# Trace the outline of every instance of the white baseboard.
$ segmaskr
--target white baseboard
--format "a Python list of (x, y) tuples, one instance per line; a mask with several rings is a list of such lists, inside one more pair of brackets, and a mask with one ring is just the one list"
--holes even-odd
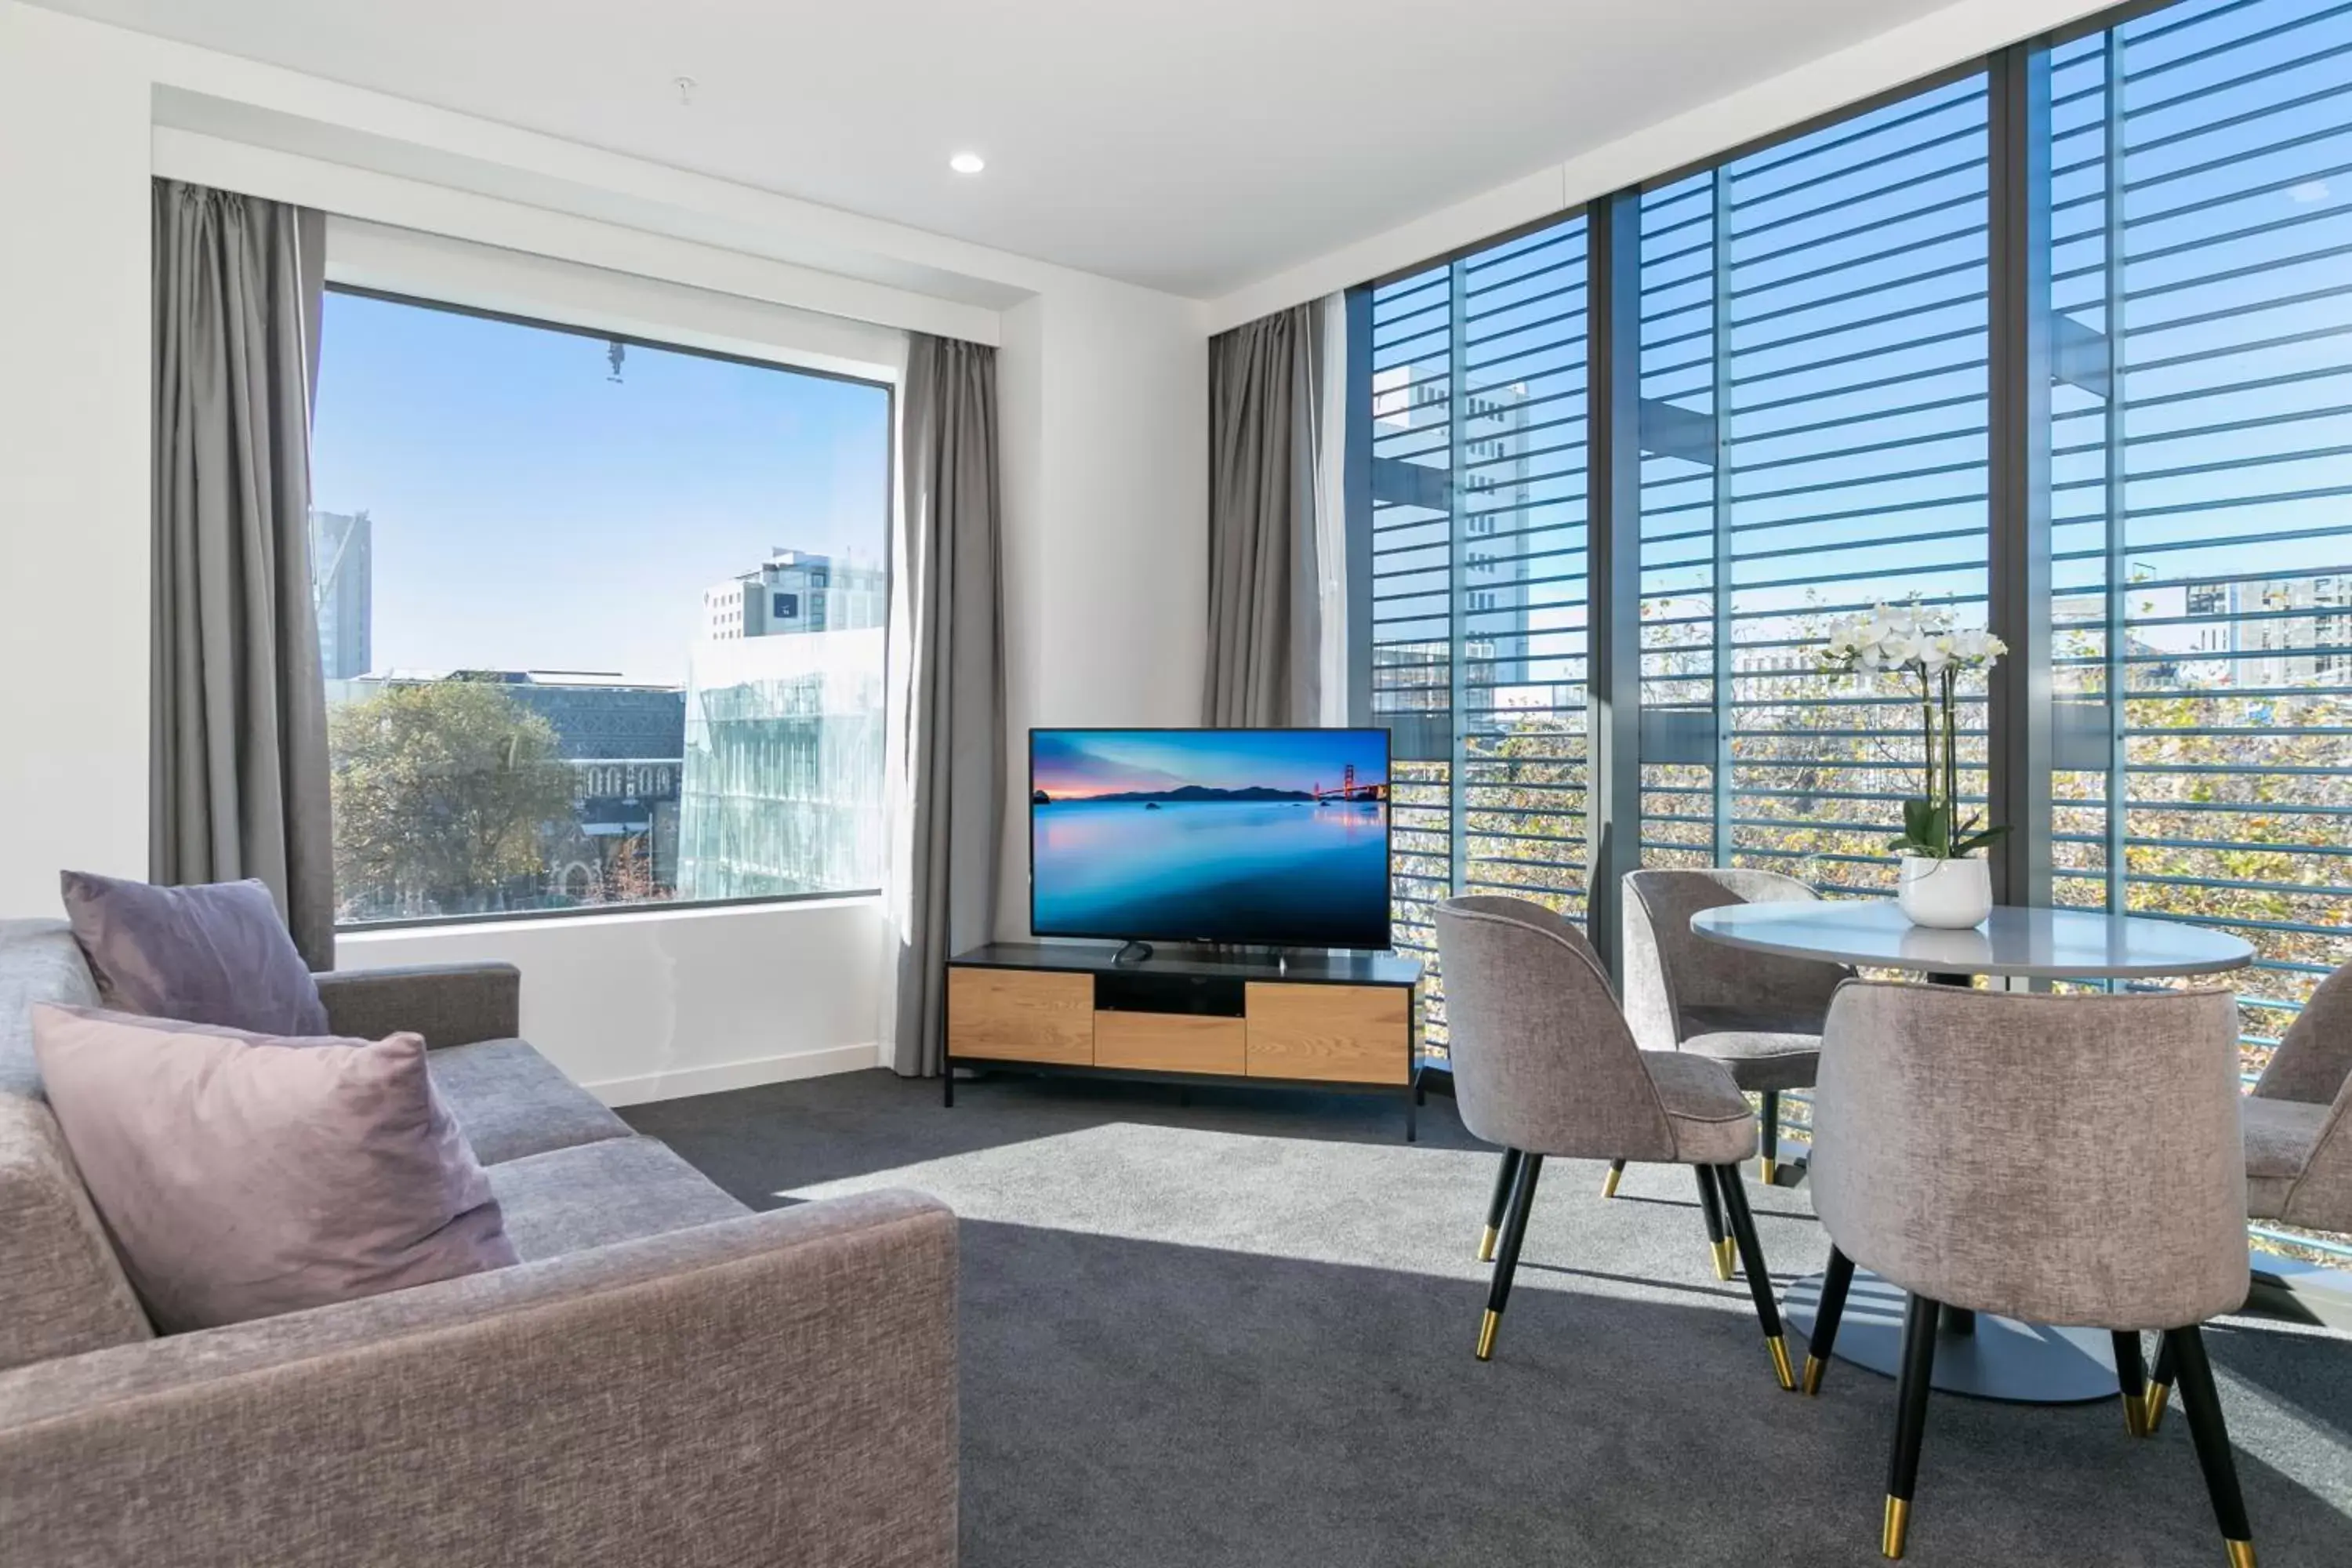
[(767, 1057), (587, 1083), (583, 1086), (606, 1105), (617, 1107), (681, 1098), (874, 1068), (877, 1065), (877, 1047), (870, 1042), (814, 1051)]

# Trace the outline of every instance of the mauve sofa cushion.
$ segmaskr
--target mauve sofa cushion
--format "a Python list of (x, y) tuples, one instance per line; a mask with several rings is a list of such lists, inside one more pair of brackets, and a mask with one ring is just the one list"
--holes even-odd
[(317, 986), (264, 883), (255, 880), (170, 888), (68, 870), (60, 875), (61, 891), (68, 921), (96, 980), (101, 1004), (115, 1010), (218, 1026), (268, 1036), (323, 1037), (330, 1029)]
[(164, 1333), (214, 1326), (358, 1298), (501, 1267), (517, 1261), (488, 1177), (431, 1082), (422, 1037), (399, 1033), (381, 1041), (259, 1037), (238, 1030), (44, 1004), (34, 1008), (33, 1037), (49, 1101), (89, 1194), (152, 1320)]

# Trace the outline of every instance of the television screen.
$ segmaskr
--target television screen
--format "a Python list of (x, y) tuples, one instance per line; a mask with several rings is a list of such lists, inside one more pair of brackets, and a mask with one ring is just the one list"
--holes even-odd
[(1383, 950), (1389, 946), (1389, 736), (1385, 730), (1236, 729), (1233, 730), (1035, 730), (1031, 736), (1032, 930), (1038, 935)]

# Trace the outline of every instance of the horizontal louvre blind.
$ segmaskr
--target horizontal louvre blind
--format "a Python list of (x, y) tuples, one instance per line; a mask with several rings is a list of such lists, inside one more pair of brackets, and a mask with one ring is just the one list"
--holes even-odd
[[(2005, 49), (1981, 73), (1941, 83), (1612, 202), (1617, 344), (1608, 373), (1618, 514), (1586, 498), (1587, 234), (1576, 218), (1373, 289), (1370, 398), (1372, 603), (1353, 620), (1378, 721), (1398, 735), (1396, 893), (1401, 948), (1430, 958), (1429, 904), (1452, 890), (1524, 890), (1582, 915), (1587, 791), (1625, 789), (1639, 800), (1598, 799), (1597, 822), (1638, 818), (1642, 864), (1777, 868), (1832, 895), (1885, 895), (1901, 799), (1920, 791), (1923, 750), (1916, 696), (1817, 666), (1830, 621), (1909, 601), (1981, 625), (1993, 600), (1992, 478), (2048, 475), (2007, 522), (2046, 531), (2000, 553), (2001, 605), (2043, 595), (2050, 634), (2011, 652), (2025, 690), (2048, 689), (2050, 811), (2015, 823), (2027, 874), (2046, 847), (2055, 901), (2233, 930), (2253, 942), (2240, 1065), (2251, 1085), (2324, 974), (2352, 961), (2352, 0), (2183, 0), (2053, 46)], [(1634, 554), (1637, 671), (1585, 663), (1587, 524)], [(1639, 693), (1636, 776), (1588, 776), (1587, 683)], [(1962, 795), (1985, 808), (1990, 715), (1981, 685), (1963, 692)], [(2263, 1245), (2347, 1260), (2352, 1239), (2256, 1227)], [(2043, 744), (2039, 708), (2003, 715), (2011, 761)], [(1992, 418), (1995, 361), (2042, 421)], [(1992, 340), (1995, 258), (2005, 327), (2024, 341)]]
[(1584, 904), (1586, 778), (1587, 228), (1580, 216), (1378, 289), (1372, 298), (1370, 721), (1391, 726), (1394, 751), (1394, 893), (1398, 950), (1434, 963), (1430, 905), (1456, 891), (1515, 893), (1579, 916)]
[[(1987, 93), (1980, 76), (1933, 89), (1644, 194), (1640, 216), (1641, 838), (1645, 865), (1759, 867), (1801, 877), (1830, 891), (1879, 891), (1894, 882), (1884, 843), (1900, 828), (1899, 798), (1918, 790), (1922, 749), (1916, 697), (1817, 670), (1815, 648), (1831, 619), (1913, 597), (1981, 625), (1987, 595)], [(1984, 792), (1982, 700), (1964, 709), (1963, 791)]]
[(2305, 0), (2203, 0), (2164, 9), (2061, 47), (2052, 57), (2053, 515), (2053, 852), (2057, 900), (2234, 930), (2257, 946), (2259, 967), (2245, 977), (2243, 1068), (2252, 1077), (2321, 974), (2352, 958), (2352, 5)]

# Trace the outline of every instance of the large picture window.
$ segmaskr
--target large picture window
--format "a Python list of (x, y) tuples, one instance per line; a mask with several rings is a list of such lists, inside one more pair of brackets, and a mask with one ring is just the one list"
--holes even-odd
[(329, 710), (339, 921), (349, 926), (638, 905), (811, 896), (878, 887), (890, 391), (883, 385), (341, 289), (327, 300), (313, 445), (312, 576)]
[[(1822, 668), (1817, 652), (1832, 618), (1916, 600), (2011, 642), (1998, 689), (1962, 690), (1962, 810), (1996, 814), (2016, 831), (1997, 851), (2007, 901), (2093, 908), (2212, 926), (2250, 941), (2241, 1067), (2250, 1084), (2321, 976), (2352, 959), (2352, 8), (2336, 0), (2187, 0), (2124, 8), (1768, 142), (1596, 200), (1576, 216), (1360, 290), (1355, 526), (1371, 613), (1350, 616), (1362, 720), (1397, 731), (1399, 945), (1425, 952), (1429, 901), (1454, 891), (1529, 891), (1582, 918), (1610, 955), (1617, 878), (1638, 866), (1748, 866), (1794, 874), (1832, 898), (1890, 894), (1900, 798), (1916, 791), (1922, 744), (1910, 699)], [(1523, 342), (1490, 330), (1520, 276), (1552, 279), (1524, 416), (1515, 370), (1485, 368)], [(2345, 1260), (2352, 1242), (2271, 1230), (2263, 1245)]]

